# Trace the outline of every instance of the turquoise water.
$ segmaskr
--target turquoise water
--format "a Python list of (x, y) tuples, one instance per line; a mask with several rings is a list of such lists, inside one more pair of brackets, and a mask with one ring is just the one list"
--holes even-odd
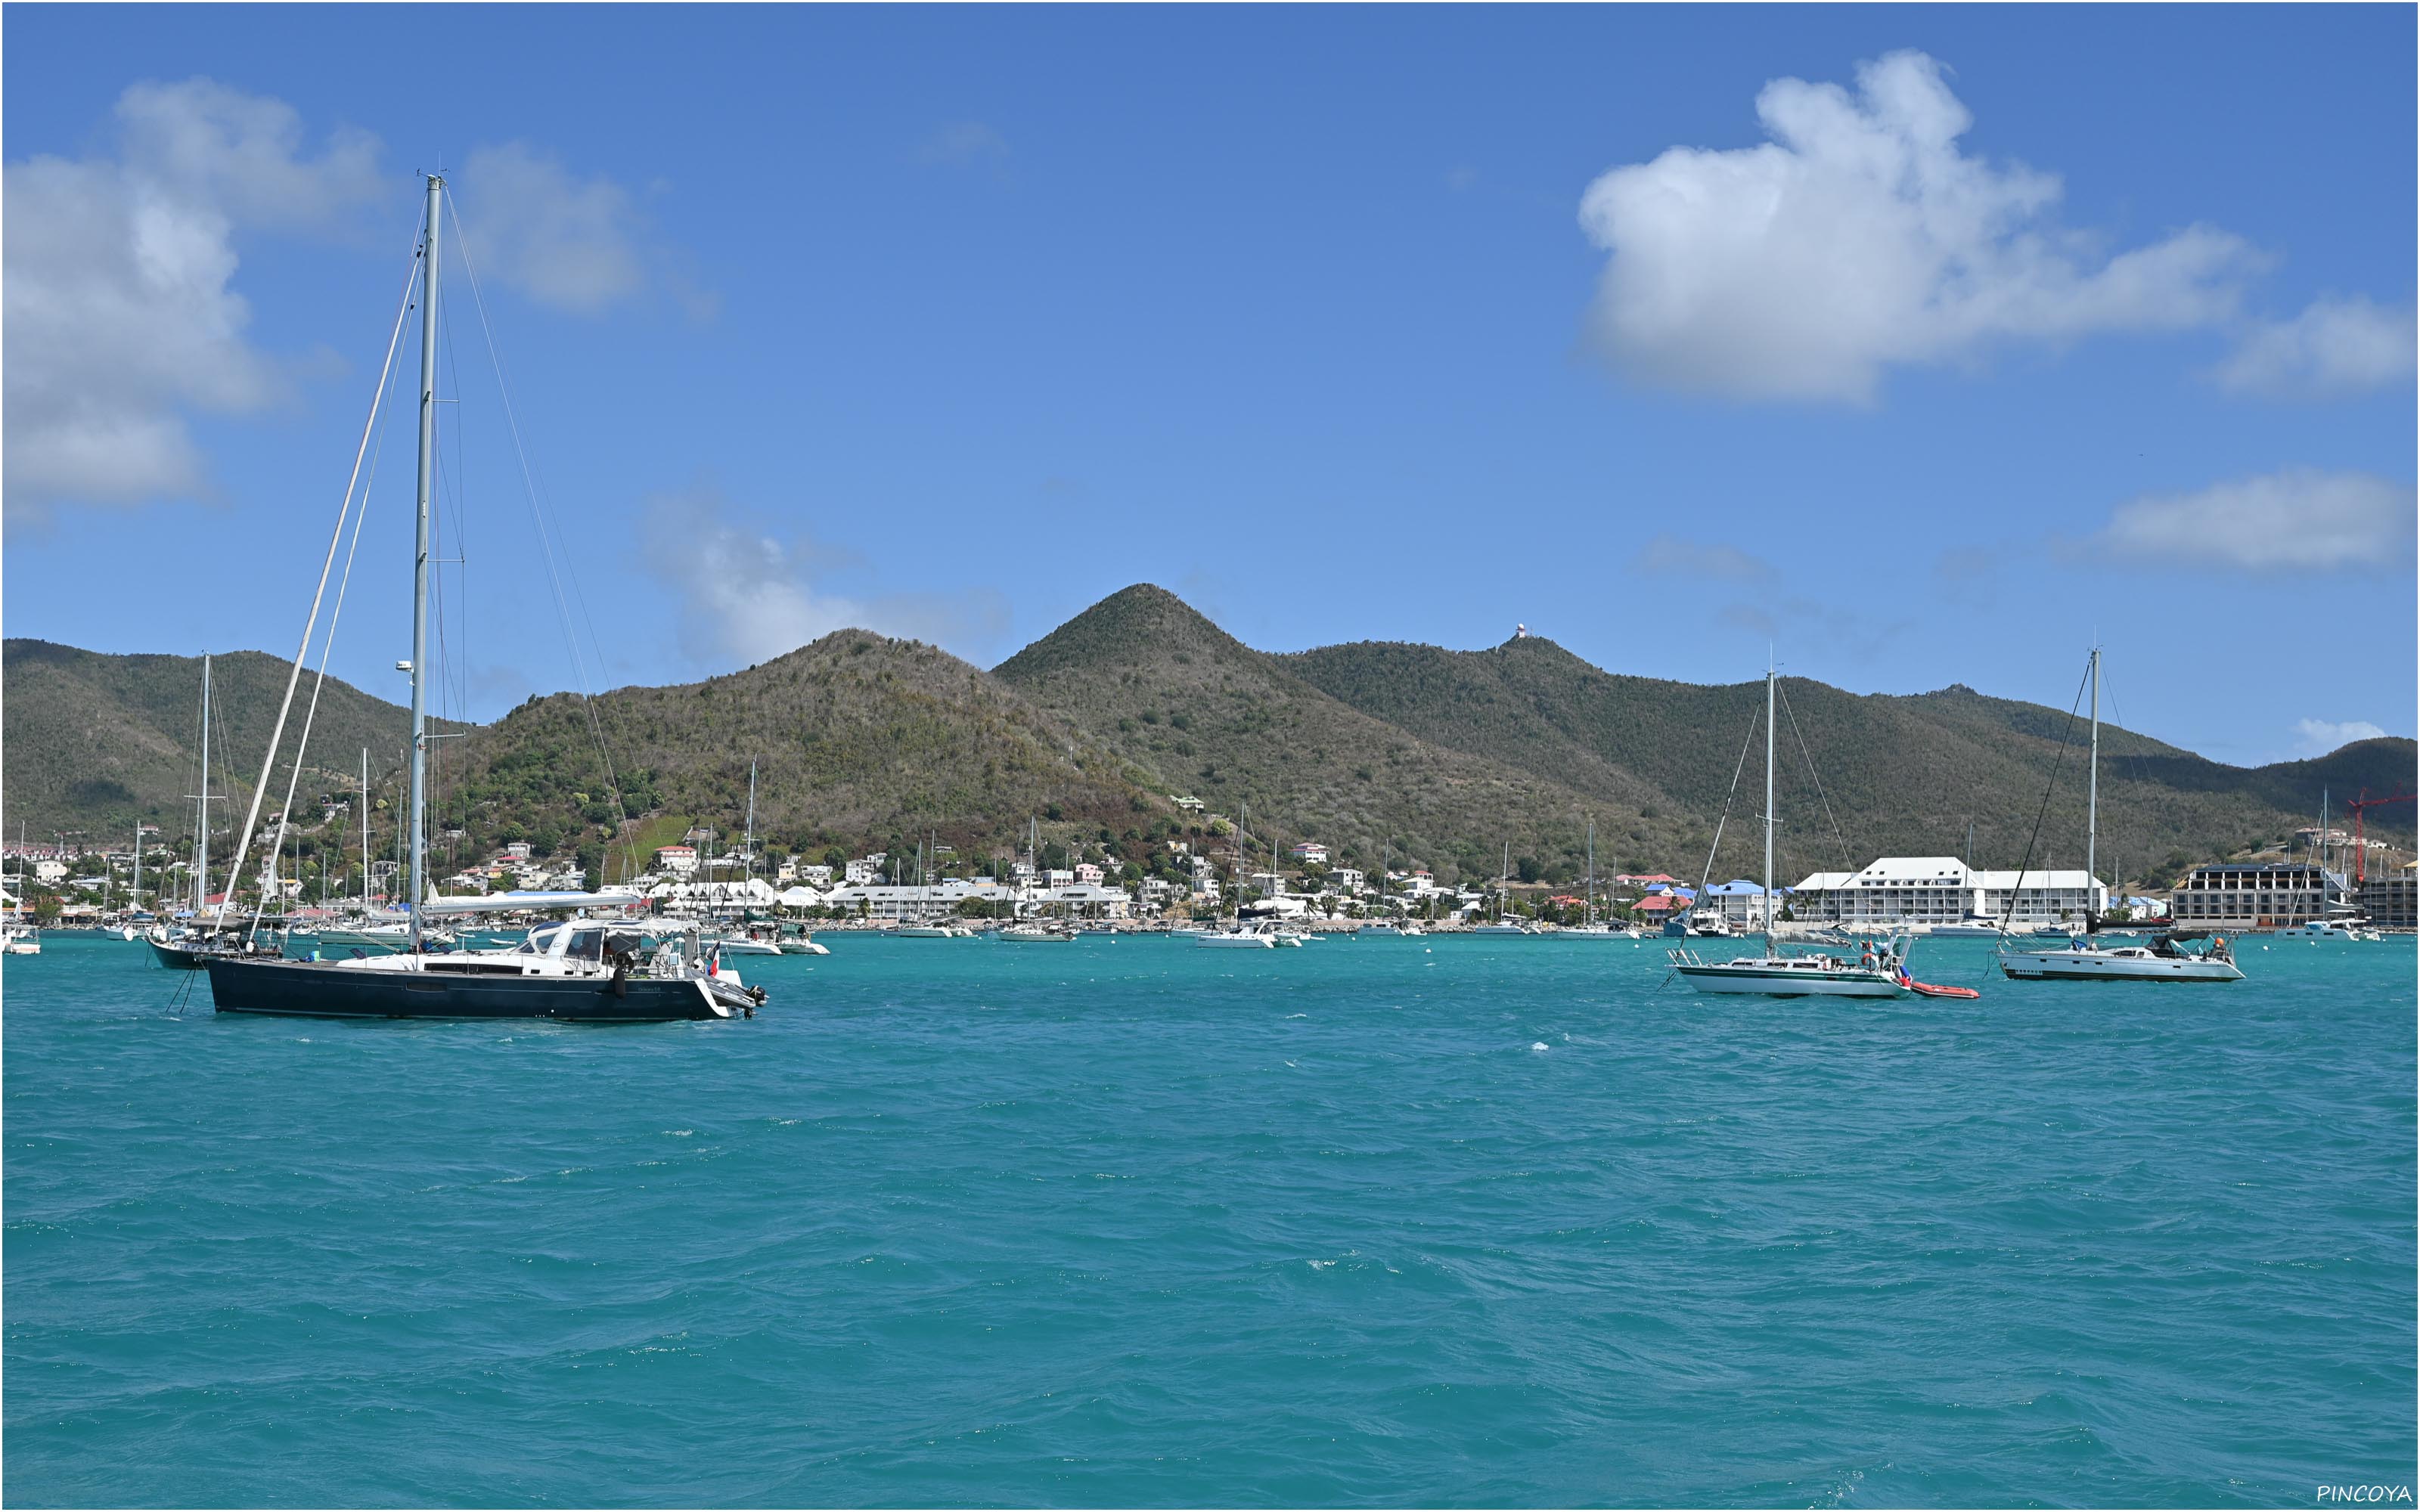
[[(774, 997), (758, 1021), (623, 1028), (310, 1023), (217, 1017), (132, 944), (64, 939), (6, 966), (5, 1496), (10, 1504), (2310, 1504), (2319, 1483), (2414, 1482), (2414, 960), (2412, 945), (2246, 944), (2247, 982), (2216, 988), (1989, 983), (1978, 1002), (1715, 1001), (1668, 987), (1656, 945), (1433, 938), (1233, 953), (1140, 938), (1032, 946), (831, 936), (832, 956), (745, 962)], [(1919, 977), (1982, 984), (1988, 942), (1920, 944)]]

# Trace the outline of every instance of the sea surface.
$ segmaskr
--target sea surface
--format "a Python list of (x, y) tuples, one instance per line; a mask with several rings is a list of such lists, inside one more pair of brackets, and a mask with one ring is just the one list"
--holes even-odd
[(1658, 943), (1450, 938), (1322, 942), (1300, 950), (1214, 951), (1146, 937), (1029, 946), (829, 934), (831, 956), (743, 962), (772, 999), (757, 1020), (634, 1027), (299, 1022), (213, 1015), (205, 980), (153, 968), (139, 944), (51, 936), (45, 955), (5, 963), (5, 1499), (11, 1504), (2312, 1504), (2318, 1485), (2415, 1482), (2415, 964), (2412, 945), (2242, 941), (2248, 981), (2226, 986), (2015, 984), (1988, 978), (1990, 942), (1918, 943), (1916, 975), (1984, 987), (1975, 1002), (1711, 999), (1668, 983)]

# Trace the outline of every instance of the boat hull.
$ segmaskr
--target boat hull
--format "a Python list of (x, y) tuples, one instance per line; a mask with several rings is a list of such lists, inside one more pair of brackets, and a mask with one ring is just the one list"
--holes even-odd
[(2243, 973), (2229, 962), (2195, 957), (2139, 957), (2113, 958), (2082, 951), (2041, 951), (2006, 954), (1999, 961), (2005, 976), (2015, 980), (2052, 980), (2219, 982), (2242, 980)]
[(210, 960), (225, 958), (225, 951), (192, 948), (146, 937), (146, 941), (158, 964), (166, 968), (176, 970), (202, 970)]
[(551, 1019), (573, 1022), (661, 1022), (735, 1017), (731, 1009), (719, 1003), (706, 980), (623, 980), (468, 974), (435, 971), (364, 971), (331, 964), (222, 959), (206, 962), (217, 1011), (322, 1018), (400, 1019)]
[(1719, 964), (1678, 966), (1674, 968), (1700, 993), (1772, 996), (1821, 996), (1871, 998), (1892, 998), (1906, 995), (1908, 990), (1892, 978), (1878, 972), (1853, 971), (1823, 972), (1744, 968)]

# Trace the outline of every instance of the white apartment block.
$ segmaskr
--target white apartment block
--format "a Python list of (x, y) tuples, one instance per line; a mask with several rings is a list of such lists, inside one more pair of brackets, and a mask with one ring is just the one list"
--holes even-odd
[(2081, 870), (1975, 871), (1955, 857), (1884, 857), (1854, 873), (1823, 872), (1808, 875), (1786, 901), (1794, 918), (1802, 921), (1842, 923), (1853, 928), (1958, 922), (1970, 918), (2009, 920), (2016, 928), (2082, 919), (2087, 912), (2107, 912), (2107, 886)]

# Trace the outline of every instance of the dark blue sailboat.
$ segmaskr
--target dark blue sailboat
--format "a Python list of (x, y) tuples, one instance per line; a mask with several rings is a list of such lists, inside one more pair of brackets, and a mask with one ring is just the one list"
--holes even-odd
[[(690, 933), (684, 941), (651, 941), (638, 929), (592, 918), (537, 929), (512, 950), (431, 950), (423, 933), (426, 914), (500, 907), (542, 909), (627, 907), (640, 901), (631, 895), (560, 894), (499, 899), (431, 900), (426, 875), (427, 765), (426, 665), (434, 471), (441, 229), (445, 185), (442, 177), (430, 174), (416, 272), (422, 319), (413, 609), (406, 892), (410, 942), (404, 951), (333, 962), (296, 962), (254, 955), (211, 955), (203, 960), (217, 1011), (336, 1018), (545, 1018), (589, 1022), (633, 1022), (752, 1016), (764, 990), (746, 987)], [(319, 611), (317, 597), (270, 744), (272, 764)], [(380, 382), (380, 400), (409, 306), (409, 283)], [(239, 873), (254, 823), (248, 818), (233, 862)], [(266, 765), (252, 803), (255, 819), (270, 772)]]

